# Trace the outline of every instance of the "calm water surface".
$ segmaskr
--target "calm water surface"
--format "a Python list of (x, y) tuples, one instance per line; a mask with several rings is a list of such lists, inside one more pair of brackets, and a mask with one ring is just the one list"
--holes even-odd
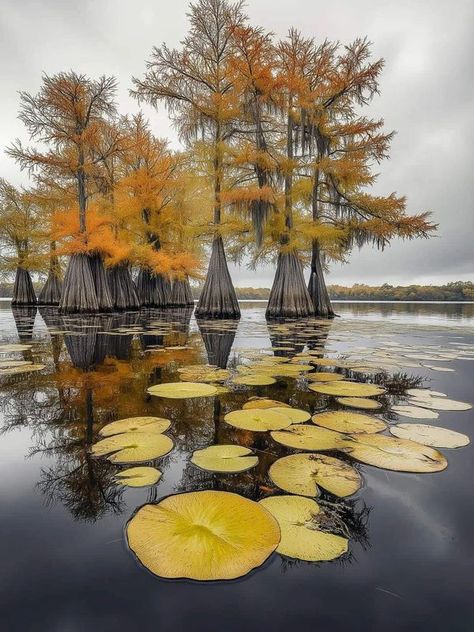
[[(474, 506), (473, 499), (474, 462), (472, 446), (456, 450), (442, 450), (449, 462), (448, 470), (434, 474), (403, 474), (360, 465), (365, 487), (345, 502), (323, 494), (322, 499), (333, 505), (351, 534), (350, 553), (337, 561), (318, 564), (302, 563), (273, 554), (266, 564), (241, 580), (210, 584), (161, 580), (142, 568), (128, 549), (123, 535), (126, 522), (138, 507), (172, 493), (202, 489), (229, 490), (257, 500), (269, 492), (268, 466), (286, 450), (267, 437), (244, 436), (221, 421), (225, 413), (241, 407), (251, 394), (266, 395), (315, 411), (338, 406), (327, 398), (307, 390), (304, 380), (282, 380), (272, 386), (249, 390), (242, 388), (220, 397), (185, 401), (155, 399), (146, 394), (147, 386), (178, 379), (178, 366), (208, 362), (233, 368), (253, 349), (270, 352), (273, 345), (291, 345), (296, 351), (322, 343), (330, 357), (352, 350), (394, 344), (445, 347), (474, 344), (474, 305), (337, 303), (338, 318), (329, 327), (300, 323), (302, 335), (279, 334), (266, 326), (263, 303), (244, 303), (240, 324), (197, 323), (189, 311), (172, 310), (89, 317), (60, 318), (54, 310), (14, 310), (4, 301), (0, 305), (2, 342), (24, 342), (32, 348), (4, 356), (46, 364), (41, 372), (0, 376), (1, 431), (0, 440), (1, 555), (0, 574), (1, 630), (68, 632), (121, 630), (186, 631), (328, 630), (339, 631), (472, 631), (474, 614), (473, 565)], [(101, 427), (112, 420), (138, 415), (169, 417), (175, 449), (157, 463), (164, 478), (153, 488), (124, 490), (113, 483), (116, 468), (107, 461), (90, 458), (89, 450)], [(436, 372), (421, 366), (402, 370), (393, 382), (381, 413), (391, 422), (397, 418), (387, 411), (390, 404), (403, 399), (404, 385), (414, 378), (454, 399), (473, 402), (473, 361), (458, 359), (445, 364), (455, 372)], [(189, 464), (190, 453), (211, 443), (243, 442), (263, 451), (259, 466), (248, 473), (228, 476), (203, 472)], [(438, 424), (473, 436), (473, 410), (458, 413), (441, 411)]]

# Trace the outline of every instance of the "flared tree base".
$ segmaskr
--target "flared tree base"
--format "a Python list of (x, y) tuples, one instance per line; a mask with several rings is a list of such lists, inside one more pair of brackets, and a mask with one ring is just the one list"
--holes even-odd
[(45, 305), (55, 306), (59, 305), (61, 298), (63, 284), (61, 278), (52, 270), (50, 270), (46, 281), (38, 297), (38, 305)]
[(136, 283), (137, 293), (140, 305), (146, 307), (155, 307), (160, 308), (169, 306), (170, 302), (171, 288), (170, 280), (162, 275), (152, 273), (149, 269), (141, 268), (139, 272)]
[(63, 290), (60, 303), (59, 308), (62, 313), (75, 313), (79, 312), (90, 313), (99, 312), (99, 306), (95, 286), (91, 268), (90, 257), (84, 254), (77, 254), (70, 257), (63, 284)]
[(37, 301), (35, 292), (29, 271), (19, 266), (16, 271), (12, 297), (12, 305), (23, 306), (36, 305)]
[(307, 317), (313, 314), (313, 309), (310, 295), (306, 287), (301, 263), (296, 253), (292, 252), (288, 253), (280, 253), (278, 257), (277, 267), (273, 284), (267, 305), (266, 314), (266, 319), (293, 318)]
[(222, 238), (217, 236), (213, 241), (210, 261), (206, 278), (195, 312), (196, 318), (211, 319), (240, 319), (240, 309), (228, 268)]
[(310, 275), (308, 285), (308, 290), (311, 297), (313, 308), (313, 314), (318, 317), (330, 319), (335, 318), (336, 314), (333, 310), (328, 291), (325, 283), (323, 267), (321, 261), (321, 255), (318, 242), (313, 242), (313, 249)]
[(136, 289), (128, 265), (121, 264), (107, 268), (107, 278), (113, 306), (114, 310), (132, 310), (139, 309), (140, 306)]
[(170, 299), (170, 305), (176, 307), (194, 306), (194, 301), (191, 289), (187, 276), (185, 279), (178, 279), (174, 280), (172, 287)]
[(99, 311), (104, 312), (112, 311), (113, 307), (112, 297), (110, 291), (104, 264), (101, 255), (95, 254), (90, 257), (90, 265), (96, 293)]

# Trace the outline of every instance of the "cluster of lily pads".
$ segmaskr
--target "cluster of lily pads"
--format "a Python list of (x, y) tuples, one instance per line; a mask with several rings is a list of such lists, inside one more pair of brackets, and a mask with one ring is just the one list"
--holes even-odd
[[(362, 486), (362, 477), (350, 460), (386, 469), (417, 473), (441, 471), (447, 467), (447, 459), (437, 448), (453, 448), (467, 445), (470, 438), (455, 431), (424, 424), (389, 424), (377, 416), (343, 409), (313, 413), (267, 397), (251, 397), (240, 410), (228, 411), (223, 421), (238, 430), (269, 434), (274, 441), (297, 452), (278, 458), (269, 469), (268, 475), (273, 484), (285, 494), (268, 497), (256, 502), (234, 493), (219, 491), (201, 491), (178, 494), (140, 508), (126, 526), (129, 547), (146, 567), (160, 577), (204, 580), (231, 579), (241, 576), (264, 563), (273, 551), (292, 558), (315, 562), (335, 559), (348, 551), (348, 538), (320, 528), (321, 507), (316, 500), (322, 490), (341, 498), (353, 496)], [(275, 356), (258, 357), (230, 370), (208, 365), (192, 365), (178, 369), (180, 381), (152, 386), (147, 390), (152, 396), (174, 399), (216, 396), (234, 387), (269, 386), (280, 378), (303, 378), (308, 389), (351, 407), (375, 409), (382, 405), (375, 398), (386, 393), (386, 388), (373, 383), (360, 383), (325, 368), (349, 368), (351, 363), (345, 359), (322, 358), (319, 349), (289, 357)], [(102, 439), (93, 446), (94, 455), (106, 456), (116, 464), (148, 461), (165, 455), (173, 448), (173, 442), (165, 433), (171, 423), (166, 419), (147, 417), (123, 420), (110, 424), (101, 430)], [(231, 474), (250, 470), (260, 462), (256, 451), (242, 444), (210, 445), (191, 454), (191, 463), (202, 470)], [(414, 418), (437, 419), (437, 410), (467, 410), (471, 404), (450, 400), (442, 393), (416, 388), (407, 390), (408, 405), (393, 407), (394, 412)], [(139, 486), (158, 482), (161, 473), (152, 467), (133, 467), (117, 474), (117, 481), (125, 485)], [(323, 453), (328, 451), (341, 453), (345, 460)]]

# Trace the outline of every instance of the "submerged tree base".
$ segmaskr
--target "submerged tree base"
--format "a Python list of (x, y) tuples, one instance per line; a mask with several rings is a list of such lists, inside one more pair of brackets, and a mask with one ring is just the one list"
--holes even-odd
[(311, 298), (305, 284), (302, 266), (297, 254), (293, 252), (285, 253), (280, 252), (278, 258), (277, 267), (273, 284), (270, 294), (266, 311), (266, 318), (269, 319), (306, 317), (312, 315), (313, 309)]
[(240, 309), (228, 268), (222, 238), (217, 236), (213, 241), (207, 276), (195, 311), (196, 318), (240, 319)]
[(12, 298), (12, 305), (22, 306), (35, 305), (37, 301), (35, 292), (29, 271), (26, 269), (21, 267), (17, 267)]
[(112, 302), (114, 309), (119, 310), (139, 309), (140, 305), (137, 292), (132, 278), (130, 272), (128, 265), (124, 264), (120, 264), (107, 269), (107, 278), (111, 296)]
[(170, 301), (170, 306), (182, 307), (194, 305), (194, 301), (189, 281), (187, 277), (184, 279), (175, 279), (173, 283), (171, 292)]
[(50, 270), (46, 281), (39, 295), (38, 300), (38, 305), (49, 305), (54, 306), (59, 305), (61, 298), (63, 284), (61, 279), (54, 270)]
[(95, 287), (99, 311), (112, 311), (113, 307), (112, 298), (102, 257), (98, 254), (94, 254), (90, 259), (91, 270)]
[(90, 257), (84, 254), (77, 254), (70, 257), (63, 284), (63, 290), (59, 307), (61, 312), (65, 313), (86, 312), (95, 312), (99, 311), (99, 306), (93, 277), (91, 268)]
[(139, 302), (141, 306), (150, 307), (167, 307), (170, 303), (171, 285), (169, 279), (159, 274), (155, 274), (146, 268), (141, 268), (137, 278), (136, 285)]
[(313, 250), (311, 268), (308, 285), (308, 289), (312, 302), (314, 315), (323, 318), (331, 319), (337, 317), (333, 310), (328, 291), (326, 286), (319, 247), (317, 243), (313, 243)]

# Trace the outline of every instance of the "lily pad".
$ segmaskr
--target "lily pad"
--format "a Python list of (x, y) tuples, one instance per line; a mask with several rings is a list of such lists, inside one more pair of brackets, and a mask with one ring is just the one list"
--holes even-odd
[(146, 462), (165, 455), (173, 449), (173, 441), (166, 435), (158, 433), (153, 434), (138, 432), (129, 432), (121, 434), (107, 437), (99, 441), (92, 446), (92, 453), (96, 456), (106, 456), (112, 462), (119, 463)]
[(407, 472), (435, 472), (443, 470), (447, 467), (447, 461), (441, 453), (434, 449), (409, 440), (399, 439), (378, 434), (371, 435), (351, 435), (349, 444), (343, 447), (344, 452), (361, 462), (385, 469)]
[(277, 520), (281, 531), (281, 540), (277, 548), (277, 552), (288, 557), (314, 562), (332, 560), (346, 553), (348, 549), (348, 540), (343, 537), (318, 530), (315, 521), (315, 517), (320, 511), (319, 506), (314, 500), (295, 496), (276, 496), (262, 499), (259, 504), (265, 507)]
[(276, 411), (271, 409), (246, 409), (233, 411), (225, 415), (224, 421), (237, 428), (247, 430), (258, 432), (262, 432), (281, 429), (290, 426), (292, 422), (288, 415)]
[(385, 422), (375, 417), (358, 413), (347, 411), (336, 411), (332, 412), (325, 412), (313, 415), (312, 420), (314, 424), (336, 431), (344, 433), (376, 433), (384, 431), (388, 426)]
[(309, 388), (314, 391), (323, 394), (328, 395), (348, 397), (374, 397), (382, 394), (387, 390), (376, 385), (357, 382), (337, 381), (338, 382), (323, 384), (310, 384)]
[(444, 428), (425, 424), (400, 424), (390, 427), (390, 433), (399, 438), (407, 439), (429, 446), (439, 448), (456, 448), (465, 446), (469, 444), (470, 440), (467, 435)]
[(153, 467), (143, 466), (141, 467), (135, 467), (120, 471), (115, 477), (118, 483), (125, 486), (134, 487), (142, 487), (152, 485), (158, 482), (163, 474), (160, 471)]
[(216, 395), (217, 391), (215, 386), (208, 384), (196, 382), (177, 382), (173, 383), (166, 383), (153, 386), (147, 389), (147, 392), (152, 395), (165, 398), (178, 399), (184, 399), (202, 397), (206, 397)]
[(434, 410), (449, 411), (462, 411), (472, 409), (472, 404), (455, 400), (448, 399), (447, 397), (431, 397), (429, 398), (417, 398), (410, 400), (410, 403), (420, 407)]
[(273, 463), (269, 470), (269, 475), (272, 481), (280, 488), (293, 494), (313, 497), (319, 495), (319, 486), (337, 496), (342, 497), (354, 494), (360, 487), (362, 482), (359, 473), (352, 467), (343, 461), (329, 456), (318, 454), (295, 454), (278, 459)]
[(244, 575), (261, 565), (277, 547), (281, 539), (278, 523), (269, 511), (262, 505), (233, 493), (218, 491), (200, 491), (169, 496), (157, 504), (148, 504), (139, 509), (127, 526), (127, 535), (129, 547), (145, 567), (158, 576), (171, 579), (186, 578), (203, 581), (235, 579)]
[(343, 397), (335, 399), (341, 405), (353, 408), (368, 410), (376, 410), (381, 408), (382, 404), (377, 401), (365, 398), (357, 397)]
[(303, 423), (307, 421), (311, 418), (311, 414), (307, 411), (300, 409), (289, 407), (276, 407), (268, 409), (278, 412), (287, 416), (291, 419), (291, 423)]
[(237, 445), (214, 445), (200, 450), (196, 450), (193, 454), (191, 460), (192, 463), (202, 469), (209, 471), (228, 473), (241, 472), (248, 470), (256, 466), (258, 462), (258, 457), (254, 455), (250, 449)]
[(271, 432), (272, 438), (277, 442), (288, 447), (310, 451), (329, 450), (337, 449), (344, 445), (345, 439), (343, 434), (328, 429), (314, 426), (299, 424), (294, 424), (283, 430)]
[(170, 426), (170, 421), (167, 419), (156, 417), (134, 417), (115, 421), (104, 426), (98, 433), (102, 436), (110, 436), (125, 433), (141, 432), (150, 433), (164, 433)]
[(397, 413), (398, 415), (410, 418), (419, 419), (437, 419), (439, 416), (437, 412), (421, 407), (413, 405), (394, 405), (391, 410)]
[(257, 409), (280, 408), (291, 408), (290, 405), (279, 401), (265, 398), (253, 397), (248, 400), (242, 407), (244, 409)]
[(307, 375), (307, 379), (311, 381), (318, 382), (328, 382), (339, 381), (344, 380), (344, 376), (342, 374), (331, 372), (314, 372)]
[(249, 386), (264, 386), (273, 384), (277, 381), (274, 378), (268, 375), (259, 374), (254, 374), (240, 375), (233, 378), (232, 382), (233, 384)]

